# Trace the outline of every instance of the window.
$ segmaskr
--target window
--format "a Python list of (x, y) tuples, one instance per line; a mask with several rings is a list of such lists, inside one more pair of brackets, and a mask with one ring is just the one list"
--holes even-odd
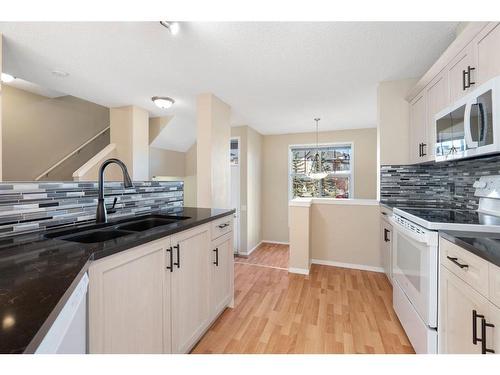
[(231, 165), (238, 165), (239, 163), (239, 138), (231, 138), (230, 143), (230, 161)]
[[(343, 198), (352, 198), (353, 185), (352, 164), (353, 160), (352, 156), (352, 144), (322, 144), (318, 148), (314, 145), (298, 145), (290, 146), (289, 178), (289, 198), (302, 197)], [(322, 167), (329, 174), (324, 179), (318, 180), (311, 179), (307, 175), (311, 169), (314, 157), (318, 150), (320, 156)]]

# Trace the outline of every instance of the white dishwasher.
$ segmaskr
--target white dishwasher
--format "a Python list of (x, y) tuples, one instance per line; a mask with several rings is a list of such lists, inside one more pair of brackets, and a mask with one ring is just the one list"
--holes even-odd
[(87, 294), (89, 281), (87, 273), (85, 273), (59, 314), (39, 346), (35, 352), (37, 354), (87, 354)]

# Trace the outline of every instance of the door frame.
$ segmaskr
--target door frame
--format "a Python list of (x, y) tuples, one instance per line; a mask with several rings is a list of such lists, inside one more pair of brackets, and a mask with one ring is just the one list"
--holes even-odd
[[(233, 166), (230, 162), (231, 174), (232, 174), (232, 168), (238, 168), (239, 172), (238, 185), (239, 192), (238, 197), (238, 206), (236, 214), (234, 218), (236, 225), (233, 225), (233, 229), (236, 244), (236, 248), (233, 252), (237, 255), (240, 251), (241, 247), (241, 219), (240, 221), (241, 213), (241, 156), (242, 158), (241, 151), (241, 136), (234, 136), (230, 137), (230, 142), (236, 140), (238, 143), (238, 164)], [(232, 192), (232, 186), (231, 188), (231, 194)], [(231, 179), (232, 181), (232, 175)]]

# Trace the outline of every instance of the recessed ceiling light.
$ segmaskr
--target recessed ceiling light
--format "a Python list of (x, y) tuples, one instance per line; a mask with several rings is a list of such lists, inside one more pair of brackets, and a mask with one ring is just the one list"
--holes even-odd
[(167, 97), (154, 96), (152, 99), (153, 103), (158, 107), (162, 109), (167, 109), (171, 107), (175, 102), (173, 98)]
[(52, 74), (58, 77), (65, 77), (69, 76), (69, 73), (64, 71), (55, 69), (56, 70), (52, 70)]
[(172, 35), (176, 35), (179, 31), (180, 27), (178, 22), (162, 21), (160, 21), (160, 24), (169, 30)]
[(9, 83), (15, 80), (15, 77), (9, 74), (5, 73), (1, 73), (1, 81), (5, 83)]

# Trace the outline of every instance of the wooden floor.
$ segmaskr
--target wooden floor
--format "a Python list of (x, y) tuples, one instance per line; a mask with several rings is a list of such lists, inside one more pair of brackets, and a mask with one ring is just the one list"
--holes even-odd
[[(256, 265), (249, 256), (245, 261), (235, 263), (235, 308), (226, 310), (219, 318), (191, 352), (196, 353), (413, 353), (413, 350), (392, 308), (392, 289), (384, 274), (319, 265), (313, 265), (309, 276), (290, 274), (285, 270), (273, 267), (279, 262), (270, 261), (271, 265)], [(260, 254), (257, 249), (253, 258), (265, 259), (274, 258), (269, 254)], [(287, 247), (274, 246), (276, 253)], [(285, 264), (280, 260), (279, 265)]]
[(263, 243), (254, 251), (247, 257), (237, 256), (235, 258), (235, 262), (248, 263), (280, 268), (288, 269), (289, 253), (289, 246), (280, 244)]

